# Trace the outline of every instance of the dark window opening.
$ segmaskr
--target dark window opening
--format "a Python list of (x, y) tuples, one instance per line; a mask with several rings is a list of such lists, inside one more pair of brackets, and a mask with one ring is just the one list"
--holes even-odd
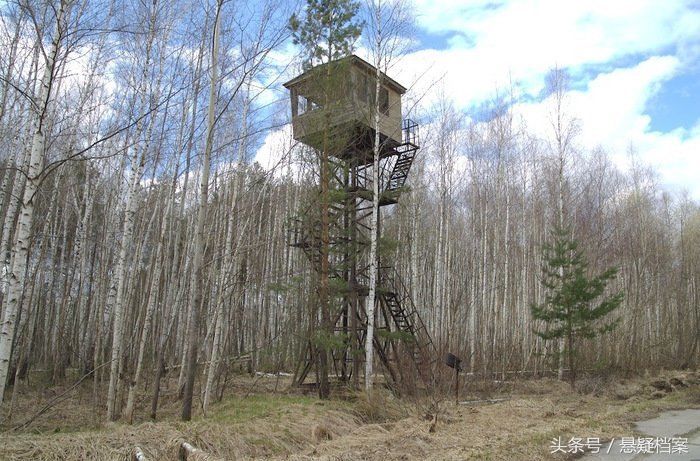
[(361, 74), (359, 77), (359, 81), (357, 87), (358, 93), (358, 97), (359, 101), (366, 103), (370, 102), (370, 82), (366, 74)]
[(381, 87), (379, 93), (379, 111), (385, 115), (389, 115), (389, 98), (388, 91), (385, 87)]
[(295, 117), (298, 115), (299, 105), (299, 98), (298, 94), (296, 90), (292, 88), (291, 91), (291, 104), (292, 116)]
[[(298, 95), (292, 102), (293, 106), (293, 115), (302, 115), (308, 112), (316, 110), (322, 108), (319, 104), (314, 101), (306, 96)], [(296, 106), (296, 111), (294, 109), (295, 104)]]

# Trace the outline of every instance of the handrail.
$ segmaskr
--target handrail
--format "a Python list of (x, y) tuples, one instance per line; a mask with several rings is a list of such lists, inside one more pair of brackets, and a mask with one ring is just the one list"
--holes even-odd
[[(392, 275), (384, 273), (384, 279), (389, 281), (390, 284), (397, 294), (401, 294), (403, 302), (407, 300), (410, 304), (410, 310), (404, 308), (404, 312), (406, 313), (414, 328), (414, 333), (423, 337), (417, 339), (424, 343), (419, 345), (421, 347), (431, 347), (433, 353), (436, 353), (433, 342), (427, 334), (427, 328), (420, 315), (407, 288), (395, 267), (389, 266), (384, 266), (380, 269), (389, 269)], [(421, 330), (423, 333), (419, 333)]]
[(403, 142), (405, 144), (410, 144), (419, 147), (419, 136), (418, 123), (411, 119), (407, 118), (403, 120), (402, 126)]

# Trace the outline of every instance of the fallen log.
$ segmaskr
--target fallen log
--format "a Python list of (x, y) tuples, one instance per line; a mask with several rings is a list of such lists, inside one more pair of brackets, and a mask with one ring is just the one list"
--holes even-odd
[(138, 447), (134, 447), (131, 460), (134, 461), (147, 461), (147, 459), (141, 448), (137, 446)]
[(178, 457), (179, 461), (213, 461), (219, 459), (210, 455), (204, 451), (195, 447), (187, 442), (182, 442), (180, 446)]

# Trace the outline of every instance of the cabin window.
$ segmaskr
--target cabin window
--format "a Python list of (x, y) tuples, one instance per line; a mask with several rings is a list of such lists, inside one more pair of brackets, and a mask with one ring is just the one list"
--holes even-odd
[[(375, 97), (376, 93), (375, 80), (370, 78), (367, 74), (362, 73), (359, 77), (356, 88), (357, 99), (362, 103), (368, 104), (372, 108), (375, 104)], [(389, 96), (387, 88), (382, 86), (379, 90), (379, 109), (382, 114), (389, 115)]]
[(295, 89), (291, 89), (291, 104), (292, 116), (295, 117), (298, 115), (299, 101), (299, 97), (297, 92)]
[(320, 105), (305, 96), (301, 95), (294, 95), (292, 103), (293, 105), (293, 109), (292, 111), (294, 116), (303, 114), (320, 108)]
[(389, 115), (389, 98), (388, 91), (385, 87), (381, 87), (379, 93), (379, 111), (385, 115)]
[(370, 103), (370, 94), (372, 94), (370, 90), (370, 82), (368, 76), (362, 72), (359, 76), (357, 87), (357, 96), (359, 101), (365, 103)]

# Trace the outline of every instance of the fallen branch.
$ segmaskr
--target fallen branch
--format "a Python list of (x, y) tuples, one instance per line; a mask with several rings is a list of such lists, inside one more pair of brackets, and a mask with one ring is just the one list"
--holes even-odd
[(491, 404), (510, 400), (510, 398), (503, 398), (499, 399), (490, 399), (476, 400), (472, 400), (462, 401), (458, 403), (461, 405), (466, 405), (487, 404)]
[[(245, 355), (241, 356), (232, 356), (218, 360), (221, 362), (229, 363), (242, 362), (251, 361), (251, 355)], [(165, 371), (169, 371), (181, 368), (181, 363), (176, 365), (168, 366), (164, 368)], [(198, 367), (211, 364), (211, 361), (207, 361), (203, 362), (199, 362), (195, 365)]]
[(274, 373), (256, 372), (255, 375), (267, 378), (292, 377), (291, 376), (293, 375), (291, 373), (281, 372)]
[(111, 363), (113, 359), (96, 367), (84, 375), (69, 388), (65, 391), (51, 400), (35, 414), (23, 423), (12, 428), (13, 431), (24, 429), (40, 416), (57, 404), (64, 400), (70, 392), (76, 388), (86, 379), (101, 368)]

